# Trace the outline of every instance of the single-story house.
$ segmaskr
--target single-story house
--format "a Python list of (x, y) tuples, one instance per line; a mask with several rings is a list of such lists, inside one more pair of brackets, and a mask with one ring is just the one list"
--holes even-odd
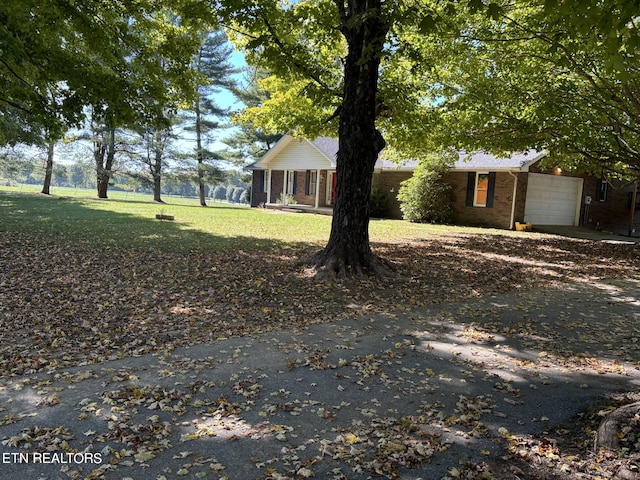
[[(462, 154), (443, 180), (453, 186), (456, 224), (513, 229), (516, 222), (530, 222), (534, 225), (581, 225), (627, 233), (631, 209), (629, 189), (613, 188), (604, 180), (593, 177), (564, 175), (559, 168), (548, 171), (540, 169), (540, 162), (547, 152), (530, 151), (502, 158), (485, 153)], [(259, 160), (251, 166), (253, 173), (251, 206), (285, 206), (319, 212), (329, 213), (335, 200), (337, 139), (322, 137), (312, 140), (285, 135)], [(375, 186), (391, 193), (391, 217), (402, 218), (396, 195), (401, 182), (412, 175), (417, 162), (409, 161), (399, 165), (380, 158), (376, 164), (373, 182)], [(635, 230), (640, 233), (639, 221)]]

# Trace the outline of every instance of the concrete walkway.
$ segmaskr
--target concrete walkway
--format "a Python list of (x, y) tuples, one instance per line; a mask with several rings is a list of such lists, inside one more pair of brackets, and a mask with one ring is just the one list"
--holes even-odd
[(364, 315), (359, 319), (249, 337), (227, 339), (175, 351), (2, 380), (0, 390), (0, 478), (17, 480), (70, 478), (143, 479), (361, 479), (369, 478), (440, 479), (463, 461), (478, 462), (504, 454), (510, 436), (542, 432), (567, 421), (608, 392), (640, 386), (640, 352), (636, 346), (640, 333), (640, 279), (574, 285), (563, 288), (524, 292), (377, 315)]
[(640, 242), (640, 237), (632, 237), (620, 235), (608, 232), (594, 230), (585, 227), (545, 225), (535, 225), (533, 228), (534, 231), (574, 238), (598, 241), (602, 241), (611, 243), (634, 244)]

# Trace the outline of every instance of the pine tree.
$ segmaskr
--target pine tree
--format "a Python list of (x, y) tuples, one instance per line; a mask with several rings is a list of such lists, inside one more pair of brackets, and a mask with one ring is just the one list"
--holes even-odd
[[(250, 121), (240, 121), (234, 134), (224, 139), (225, 143), (230, 146), (233, 152), (233, 159), (239, 164), (243, 164), (255, 162), (263, 155), (281, 138), (282, 134), (269, 134)], [(270, 93), (259, 86), (260, 80), (266, 78), (270, 75), (266, 70), (250, 66), (245, 69), (245, 76), (243, 84), (233, 89), (233, 93), (244, 106), (248, 108), (261, 106), (263, 102), (269, 98)]]
[(212, 133), (227, 126), (221, 121), (228, 116), (228, 109), (223, 108), (216, 103), (213, 96), (223, 90), (230, 90), (235, 84), (234, 75), (238, 71), (232, 66), (230, 58), (233, 50), (228, 43), (225, 33), (221, 31), (214, 31), (205, 34), (200, 48), (193, 60), (193, 67), (199, 74), (196, 87), (196, 96), (191, 112), (186, 112), (189, 122), (184, 128), (195, 133), (196, 141), (195, 155), (197, 162), (197, 175), (199, 190), (200, 204), (206, 207), (206, 181), (216, 179), (219, 175), (219, 169), (215, 167), (216, 162), (225, 159), (220, 153), (209, 150), (207, 146), (212, 139)]

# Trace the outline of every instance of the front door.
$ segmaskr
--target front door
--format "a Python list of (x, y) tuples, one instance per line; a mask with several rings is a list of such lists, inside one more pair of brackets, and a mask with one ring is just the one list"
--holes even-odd
[(326, 201), (327, 205), (332, 205), (335, 203), (336, 191), (337, 177), (336, 172), (327, 172), (328, 179), (327, 184)]

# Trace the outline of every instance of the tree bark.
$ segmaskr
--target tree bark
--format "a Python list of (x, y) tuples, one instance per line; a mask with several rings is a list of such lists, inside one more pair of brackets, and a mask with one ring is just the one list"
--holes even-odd
[(95, 141), (94, 146), (94, 159), (96, 164), (97, 180), (97, 190), (98, 198), (106, 199), (112, 170), (115, 157), (115, 128), (107, 127), (101, 138)]
[(163, 158), (162, 133), (158, 130), (153, 133), (154, 154), (155, 154), (153, 167), (152, 168), (152, 172), (154, 183), (154, 201), (156, 202), (163, 203), (161, 196), (162, 161)]
[(601, 423), (597, 432), (594, 444), (596, 450), (602, 448), (614, 451), (618, 449), (619, 443), (617, 439), (623, 425), (627, 424), (629, 419), (640, 412), (640, 402), (636, 402), (619, 408), (609, 413)]
[(348, 53), (344, 67), (344, 94), (339, 116), (339, 150), (337, 154), (336, 171), (337, 176), (336, 195), (330, 237), (326, 247), (312, 258), (317, 274), (327, 274), (340, 277), (361, 276), (365, 274), (383, 275), (389, 272), (386, 264), (372, 254), (369, 239), (369, 205), (374, 167), (380, 152), (385, 146), (384, 138), (376, 128), (376, 113), (379, 64), (388, 28), (382, 17), (381, 0), (352, 0), (347, 3), (335, 0), (341, 16), (341, 30), (348, 44)]
[(204, 172), (203, 168), (204, 164), (202, 144), (202, 125), (199, 93), (195, 105), (196, 123), (195, 121), (196, 139), (196, 147), (198, 179), (200, 206), (207, 206), (206, 201), (206, 195), (204, 177)]
[(55, 143), (49, 139), (47, 146), (47, 157), (45, 175), (44, 179), (43, 186), (41, 193), (49, 195), (50, 193), (50, 187), (52, 179), (53, 169), (54, 147)]

